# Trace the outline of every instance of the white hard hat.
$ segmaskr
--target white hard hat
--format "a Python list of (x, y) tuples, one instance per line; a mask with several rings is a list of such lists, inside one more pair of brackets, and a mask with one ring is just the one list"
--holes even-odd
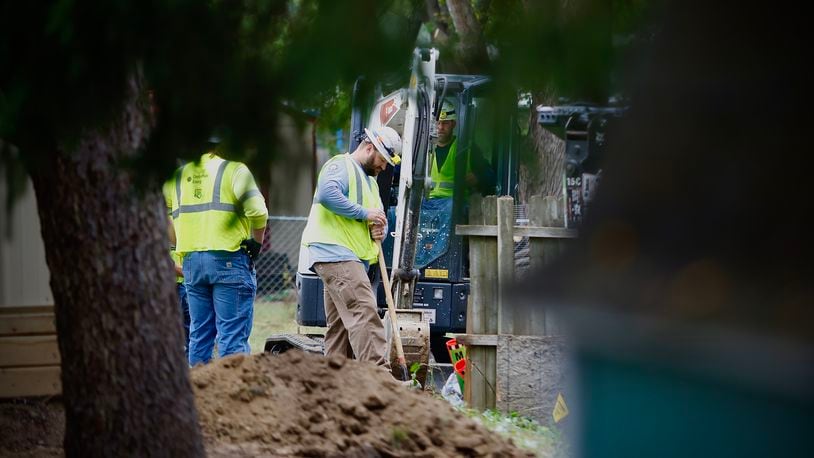
[(442, 103), (441, 109), (438, 120), (441, 121), (445, 121), (456, 120), (457, 118), (456, 114), (455, 107), (451, 102), (445, 99)]
[(365, 128), (365, 133), (367, 137), (379, 152), (390, 165), (398, 165), (401, 161), (400, 157), (402, 148), (402, 142), (398, 133), (392, 127), (384, 126), (373, 130)]

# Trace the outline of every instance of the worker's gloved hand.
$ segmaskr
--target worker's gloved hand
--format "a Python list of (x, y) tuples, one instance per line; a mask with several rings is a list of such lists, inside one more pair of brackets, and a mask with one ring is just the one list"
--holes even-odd
[(259, 254), (262, 247), (262, 243), (258, 242), (252, 238), (244, 240), (241, 244), (241, 248), (243, 248), (247, 253), (252, 260), (255, 260)]

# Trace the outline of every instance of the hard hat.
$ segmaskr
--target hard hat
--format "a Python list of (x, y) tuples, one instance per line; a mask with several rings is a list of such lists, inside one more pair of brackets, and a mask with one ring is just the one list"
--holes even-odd
[(455, 107), (451, 102), (445, 99), (443, 101), (441, 109), (438, 120), (441, 121), (445, 121), (456, 120), (457, 118), (456, 114)]
[(365, 128), (364, 130), (367, 137), (389, 164), (395, 166), (401, 162), (400, 156), (402, 148), (402, 142), (398, 133), (392, 128), (385, 126), (373, 130)]

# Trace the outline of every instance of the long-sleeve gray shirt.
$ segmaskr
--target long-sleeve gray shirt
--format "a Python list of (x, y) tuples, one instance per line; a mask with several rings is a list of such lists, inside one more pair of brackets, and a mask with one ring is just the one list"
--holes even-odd
[[(367, 210), (359, 204), (349, 200), (349, 177), (346, 168), (342, 162), (335, 160), (330, 163), (325, 165), (326, 169), (321, 173), (315, 194), (314, 201), (321, 204), (334, 213), (351, 219), (364, 220), (367, 218)], [(352, 160), (353, 164), (364, 177), (365, 173), (356, 161)]]
[[(334, 213), (338, 215), (357, 220), (367, 220), (368, 210), (356, 203), (349, 200), (349, 178), (347, 169), (341, 161), (334, 161), (326, 165), (320, 176), (315, 193), (314, 202), (321, 204)], [(317, 262), (329, 262), (352, 261), (362, 262), (367, 270), (368, 263), (360, 260), (349, 248), (339, 245), (316, 242), (308, 245), (309, 258), (309, 269), (313, 271), (313, 264)], [(366, 174), (360, 164), (353, 160), (353, 164), (364, 177)]]

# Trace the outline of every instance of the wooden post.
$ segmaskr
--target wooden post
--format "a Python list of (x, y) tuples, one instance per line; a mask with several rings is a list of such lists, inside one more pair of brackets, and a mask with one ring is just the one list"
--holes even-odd
[[(561, 198), (550, 196), (533, 196), (530, 201), (529, 220), (531, 226), (546, 227), (564, 227), (564, 209)], [(558, 239), (532, 238), (530, 242), (530, 267), (534, 270), (540, 269), (553, 260), (561, 253), (564, 241)], [(541, 304), (530, 310), (529, 322), (533, 328), (529, 330), (529, 335), (548, 336), (558, 334), (559, 330), (554, 320), (545, 310), (546, 304)]]
[(514, 280), (514, 244), (513, 237), (514, 215), (514, 199), (509, 196), (503, 196), (497, 199), (497, 251), (498, 307), (498, 334), (514, 334), (513, 306), (507, 301), (508, 291)]
[[(498, 245), (496, 237), (475, 237), (470, 237), (470, 292), (467, 313), (467, 334), (498, 334), (498, 291), (494, 273), (494, 262), (497, 257)], [(473, 409), (484, 410), (495, 406), (496, 347), (492, 346), (467, 345), (467, 369), (465, 375), (464, 399)], [(471, 198), (470, 209), (470, 225), (497, 225), (497, 198), (493, 196), (482, 198), (476, 195)]]

